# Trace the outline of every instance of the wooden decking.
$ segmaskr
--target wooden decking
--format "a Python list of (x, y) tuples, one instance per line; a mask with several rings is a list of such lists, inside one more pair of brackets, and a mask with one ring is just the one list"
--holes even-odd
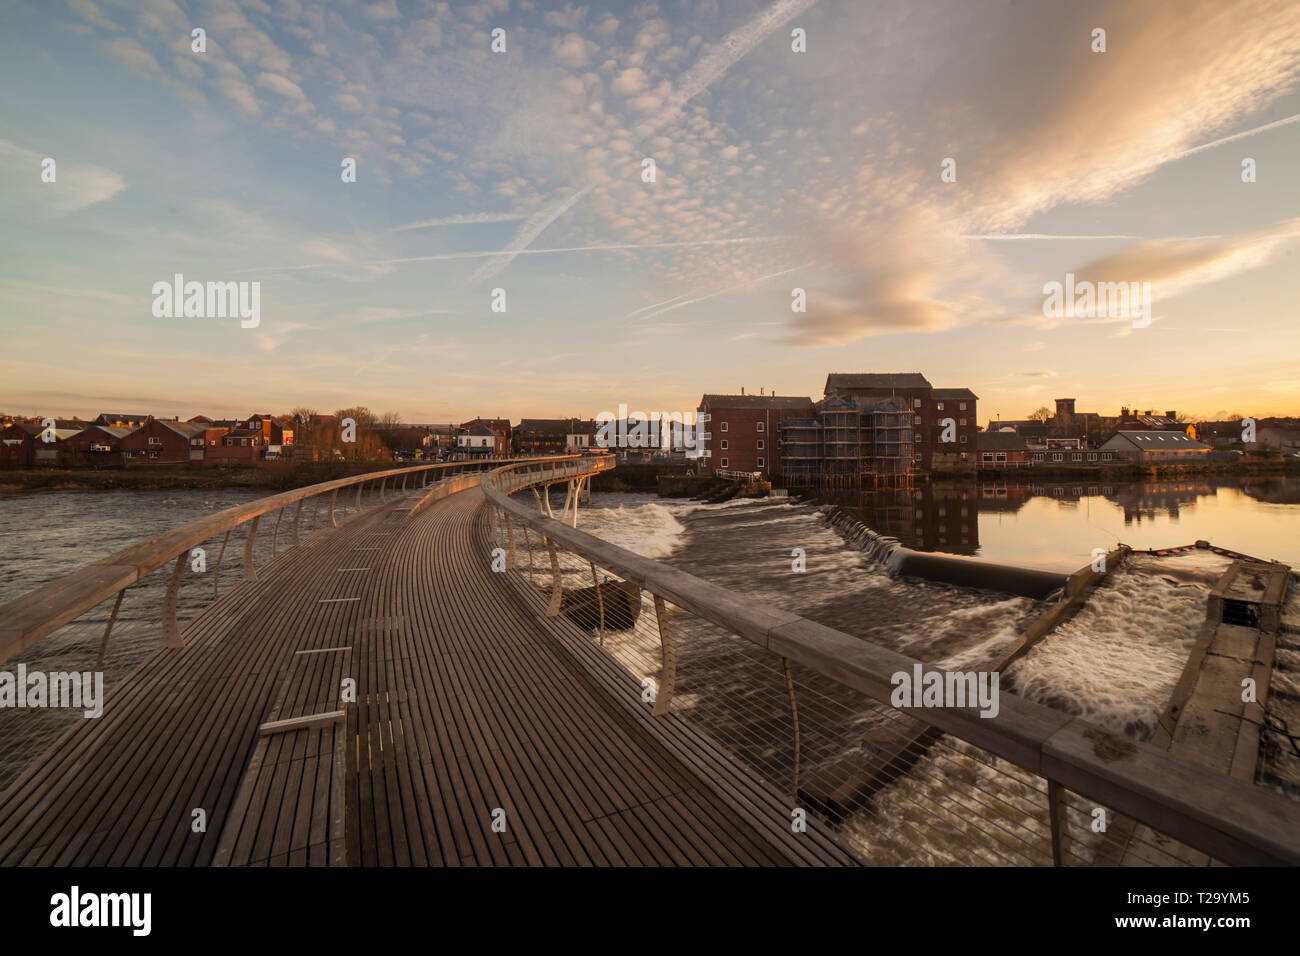
[(849, 864), (856, 861), (813, 823), (805, 834), (790, 833), (790, 804), (673, 717), (655, 718), (628, 703), (636, 682), (612, 661), (522, 604), (508, 582), (491, 572), (483, 494), (474, 487), (414, 512), (417, 494), (396, 499), (334, 530), (319, 532), (223, 597), (184, 629), (185, 647), (159, 650), (109, 698), (102, 718), (81, 721), (0, 798), (0, 865), (126, 865)]

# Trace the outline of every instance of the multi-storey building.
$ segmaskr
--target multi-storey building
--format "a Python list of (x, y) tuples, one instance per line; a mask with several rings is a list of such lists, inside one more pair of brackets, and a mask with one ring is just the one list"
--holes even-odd
[(934, 388), (923, 374), (914, 373), (830, 373), (825, 384), (825, 401), (852, 401), (863, 407), (891, 403), (909, 415), (912, 428), (913, 470), (929, 472), (938, 464), (973, 461), (977, 434), (977, 396), (967, 388)]
[(785, 419), (809, 419), (815, 416), (814, 405), (810, 397), (766, 395), (747, 395), (742, 392), (738, 395), (704, 394), (697, 409), (697, 414), (709, 415), (709, 419), (700, 429), (706, 437), (700, 437), (701, 453), (701, 473), (713, 475), (722, 470), (737, 472), (761, 472), (765, 478), (780, 476), (782, 469), (782, 454), (779, 425)]

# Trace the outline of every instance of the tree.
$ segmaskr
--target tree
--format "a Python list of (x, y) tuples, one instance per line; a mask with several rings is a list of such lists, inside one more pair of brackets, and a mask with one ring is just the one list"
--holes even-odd
[(1028, 417), (1030, 421), (1045, 422), (1050, 421), (1054, 416), (1051, 410), (1044, 406), (1031, 413)]

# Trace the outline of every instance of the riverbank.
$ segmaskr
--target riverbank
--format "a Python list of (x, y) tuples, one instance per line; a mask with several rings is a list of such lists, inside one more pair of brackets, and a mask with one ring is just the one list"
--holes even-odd
[(374, 461), (370, 462), (289, 462), (257, 467), (240, 467), (108, 469), (0, 469), (0, 493), (40, 490), (89, 490), (262, 489), (270, 491), (283, 491), (331, 480), (397, 467), (391, 462)]

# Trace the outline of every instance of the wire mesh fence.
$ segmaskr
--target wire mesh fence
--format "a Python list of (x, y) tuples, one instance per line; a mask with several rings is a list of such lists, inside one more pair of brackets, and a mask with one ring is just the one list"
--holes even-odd
[[(571, 550), (494, 506), (487, 528), (489, 546), (500, 560), (513, 549), (513, 562), (504, 575), (530, 609), (598, 646), (644, 688), (642, 698), (648, 710), (680, 717), (779, 792), (830, 827), (840, 840), (876, 865), (1169, 865), (1205, 864), (1206, 857), (1161, 834), (966, 741), (939, 732), (909, 714), (779, 655), (636, 586), (589, 557)], [(571, 488), (558, 515), (548, 496), (521, 490), (515, 500), (534, 503), (539, 513), (581, 527)]]

